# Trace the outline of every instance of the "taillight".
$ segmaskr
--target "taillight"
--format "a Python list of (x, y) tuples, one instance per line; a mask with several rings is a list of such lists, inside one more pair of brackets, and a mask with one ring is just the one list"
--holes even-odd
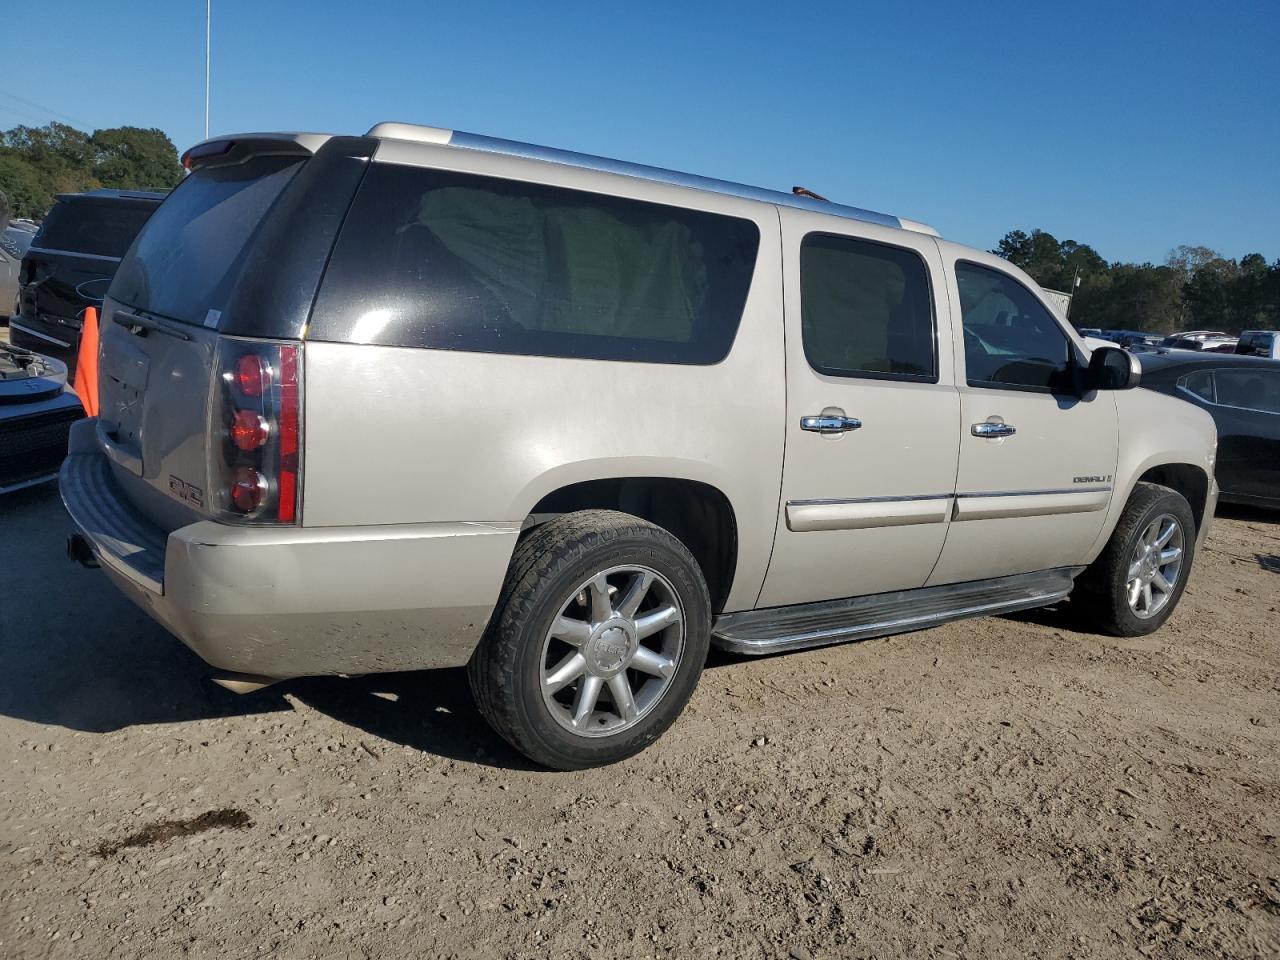
[(269, 434), (269, 423), (265, 418), (255, 411), (247, 410), (238, 410), (234, 413), (230, 429), (231, 437), (236, 447), (244, 451), (252, 451), (266, 444)]
[(211, 410), (209, 452), (211, 503), (227, 520), (262, 523), (297, 523), (300, 481), (301, 345), (294, 343), (271, 343), (223, 338), (219, 343), (214, 382), (215, 395)]
[(263, 357), (255, 354), (245, 354), (240, 356), (235, 365), (235, 384), (244, 397), (253, 398), (261, 397), (271, 386), (271, 367)]

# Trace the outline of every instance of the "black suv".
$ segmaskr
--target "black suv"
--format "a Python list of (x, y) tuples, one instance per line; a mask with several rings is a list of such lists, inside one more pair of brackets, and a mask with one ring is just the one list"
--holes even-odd
[(59, 194), (22, 262), (19, 298), (20, 314), (10, 321), (10, 339), (14, 344), (62, 360), (73, 374), (84, 308), (101, 304), (121, 259), (140, 230), (167, 194), (102, 189), (79, 194)]

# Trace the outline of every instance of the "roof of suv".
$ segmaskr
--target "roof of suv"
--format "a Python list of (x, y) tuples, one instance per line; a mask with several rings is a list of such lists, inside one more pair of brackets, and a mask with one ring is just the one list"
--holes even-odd
[[(599, 156), (450, 129), (398, 122), (382, 122), (372, 126), (365, 136), (496, 153), (593, 170), (783, 206), (937, 236), (938, 232), (930, 226), (903, 218), (795, 193), (790, 193)], [(191, 169), (205, 159), (228, 154), (237, 141), (275, 149), (287, 142), (311, 154), (329, 139), (329, 135), (302, 133), (247, 133), (214, 137), (193, 146), (183, 156), (184, 165)]]

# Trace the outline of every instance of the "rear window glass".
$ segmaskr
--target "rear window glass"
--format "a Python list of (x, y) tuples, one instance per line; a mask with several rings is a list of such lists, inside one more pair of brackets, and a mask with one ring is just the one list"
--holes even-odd
[(7, 227), (0, 235), (0, 247), (10, 258), (20, 261), (25, 255), (32, 243), (34, 235), (30, 232), (17, 227)]
[(759, 243), (759, 231), (752, 221), (663, 205), (515, 181), (380, 163), (372, 166), (342, 230), (312, 321), (309, 338), (483, 352), (710, 365), (723, 359), (733, 341), (747, 297)]
[(173, 320), (214, 325), (235, 281), (250, 241), (266, 214), (301, 163), (298, 157), (262, 156), (240, 164), (201, 168), (186, 178), (157, 211), (116, 275), (110, 291), (111, 298)]
[(58, 201), (49, 212), (34, 243), (38, 248), (117, 258), (123, 256), (147, 220), (158, 207), (154, 204), (86, 200)]

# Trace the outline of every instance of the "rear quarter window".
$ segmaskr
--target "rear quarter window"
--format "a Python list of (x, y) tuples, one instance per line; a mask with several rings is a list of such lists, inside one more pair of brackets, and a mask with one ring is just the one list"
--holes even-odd
[(759, 230), (748, 220), (652, 203), (523, 182), (375, 162), (366, 177), (341, 232), (313, 316), (308, 339), (527, 355), (691, 364), (718, 363), (729, 351), (742, 315), (759, 247)]

